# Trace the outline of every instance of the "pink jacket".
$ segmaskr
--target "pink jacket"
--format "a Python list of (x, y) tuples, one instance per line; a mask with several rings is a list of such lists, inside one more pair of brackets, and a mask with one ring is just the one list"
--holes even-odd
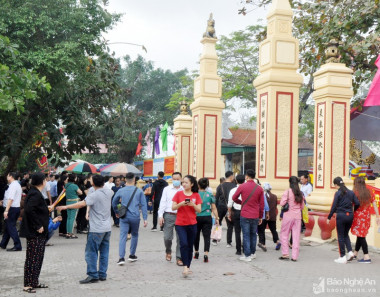
[(302, 198), (302, 203), (298, 203), (295, 201), (295, 197), (292, 190), (288, 188), (283, 194), (280, 203), (281, 206), (284, 206), (288, 201), (289, 206), (289, 210), (288, 211), (284, 213), (283, 217), (285, 218), (302, 219), (302, 215), (301, 212), (304, 206), (304, 201)]

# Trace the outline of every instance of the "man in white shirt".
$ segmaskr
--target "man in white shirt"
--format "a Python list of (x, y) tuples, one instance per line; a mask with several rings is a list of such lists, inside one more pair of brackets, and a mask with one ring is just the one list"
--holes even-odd
[(111, 177), (108, 177), (108, 181), (104, 184), (104, 188), (106, 188), (112, 190), (113, 187), (115, 187), (115, 185), (113, 181), (114, 181), (114, 177), (113, 176), (109, 176)]
[(4, 210), (5, 230), (0, 244), (0, 248), (5, 250), (11, 237), (14, 242), (14, 247), (7, 249), (7, 251), (22, 251), (21, 241), (20, 241), (16, 227), (16, 223), (18, 218), (20, 214), (20, 205), (22, 194), (22, 189), (17, 179), (17, 173), (13, 172), (8, 174), (7, 179), (9, 186), (4, 195), (3, 206)]
[[(172, 176), (173, 185), (169, 185), (164, 188), (160, 202), (158, 211), (159, 223), (162, 228), (163, 225), (164, 238), (164, 242), (166, 250), (166, 260), (171, 262), (172, 246), (172, 241), (174, 236), (175, 224), (177, 212), (172, 210), (172, 200), (175, 194), (179, 191), (183, 191), (181, 184), (182, 176), (180, 172), (174, 172)], [(183, 266), (183, 263), (181, 259), (179, 239), (178, 235), (176, 233), (176, 239), (177, 243), (176, 250), (176, 262), (178, 266)]]
[(301, 191), (304, 195), (304, 198), (307, 199), (307, 197), (311, 194), (313, 190), (312, 186), (309, 182), (309, 178), (307, 174), (302, 174), (300, 178), (301, 186)]
[(50, 193), (51, 187), (49, 180), (49, 178), (47, 174), (45, 178), (46, 180), (46, 184), (42, 191), (41, 192), (44, 198), (47, 205), (51, 205), (52, 203), (52, 198)]
[[(235, 178), (237, 182), (238, 186), (230, 190), (229, 194), (227, 208), (228, 206), (228, 214), (227, 219), (231, 221), (232, 221), (235, 233), (236, 251), (236, 255), (241, 255), (242, 248), (241, 235), (240, 217), (241, 209), (241, 204), (234, 203), (233, 199), (232, 198), (239, 186), (245, 182), (245, 177), (243, 174), (239, 174)], [(241, 200), (241, 196), (239, 196), (239, 200)]]

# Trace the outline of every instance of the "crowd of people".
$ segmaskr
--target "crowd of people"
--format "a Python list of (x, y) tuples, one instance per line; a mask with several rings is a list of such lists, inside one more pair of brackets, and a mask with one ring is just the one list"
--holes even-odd
[[(55, 229), (59, 228), (59, 235), (67, 239), (77, 239), (79, 234), (87, 234), (87, 241), (85, 249), (85, 258), (87, 265), (87, 277), (79, 282), (85, 284), (106, 280), (109, 260), (109, 250), (112, 224), (120, 229), (119, 246), (119, 258), (117, 265), (125, 264), (126, 242), (130, 238), (130, 245), (128, 261), (134, 262), (138, 260), (136, 253), (138, 242), (141, 217), (145, 228), (148, 224), (148, 212), (153, 214), (152, 227), (151, 231), (162, 231), (166, 261), (172, 261), (172, 243), (176, 236), (175, 263), (183, 268), (182, 274), (185, 278), (193, 273), (190, 268), (192, 260), (200, 257), (201, 232), (204, 242), (203, 261), (208, 264), (211, 243), (216, 246), (221, 242), (212, 236), (212, 230), (227, 224), (226, 247), (231, 249), (234, 232), (236, 253), (241, 261), (249, 262), (256, 258), (256, 247), (267, 250), (265, 231), (268, 227), (271, 232), (275, 250), (281, 250), (280, 260), (298, 261), (301, 235), (304, 229), (303, 211), (307, 206), (307, 199), (313, 190), (306, 173), (299, 178), (295, 176), (289, 177), (289, 187), (282, 195), (280, 200), (271, 192), (272, 188), (268, 183), (261, 184), (255, 177), (255, 171), (250, 169), (243, 175), (227, 171), (216, 190), (215, 198), (207, 177), (197, 179), (190, 175), (182, 176), (181, 172), (173, 172), (170, 185), (164, 178), (164, 172), (159, 172), (157, 181), (148, 180), (142, 189), (137, 186), (137, 178), (132, 172), (123, 177), (105, 177), (98, 175), (79, 175), (63, 172), (59, 175), (46, 175), (42, 173), (25, 174), (21, 175), (11, 171), (7, 176), (7, 181), (0, 179), (0, 196), (4, 226), (0, 226), (2, 233), (0, 248), (13, 252), (22, 251), (20, 236), (26, 238), (26, 255), (24, 275), (24, 292), (35, 293), (37, 288), (48, 288), (38, 280), (43, 261), (45, 249)], [(357, 259), (359, 263), (371, 263), (366, 238), (370, 224), (370, 208), (372, 203), (376, 212), (376, 223), (380, 224), (379, 213), (375, 202), (365, 184), (364, 177), (355, 178), (353, 191), (347, 189), (341, 177), (336, 177), (333, 182), (337, 189), (328, 219), (336, 218), (340, 257), (334, 262), (343, 264)], [(350, 230), (357, 238), (354, 252), (348, 235)], [(277, 230), (278, 202), (281, 207), (280, 215), (281, 225), (279, 235)], [(363, 249), (364, 257), (359, 260), (358, 251)], [(14, 247), (6, 248), (12, 238)], [(22, 223), (18, 231), (16, 226), (20, 219)]]

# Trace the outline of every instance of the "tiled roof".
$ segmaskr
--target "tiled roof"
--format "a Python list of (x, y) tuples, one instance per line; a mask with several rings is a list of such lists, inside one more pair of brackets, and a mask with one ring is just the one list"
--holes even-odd
[(248, 129), (238, 129), (228, 128), (232, 135), (232, 138), (228, 139), (222, 139), (222, 142), (228, 144), (226, 145), (230, 144), (240, 146), (256, 146), (256, 130)]

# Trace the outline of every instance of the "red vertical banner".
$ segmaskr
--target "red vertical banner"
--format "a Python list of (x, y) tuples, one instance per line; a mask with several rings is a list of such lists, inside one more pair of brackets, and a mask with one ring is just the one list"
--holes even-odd
[(143, 167), (144, 175), (145, 176), (153, 176), (153, 160), (145, 160), (144, 163)]
[[(380, 189), (378, 188), (372, 187), (374, 186), (367, 185), (367, 187), (371, 193), (371, 195), (373, 199), (376, 203), (377, 207), (379, 210), (380, 213), (379, 205), (380, 203)], [(371, 214), (375, 214), (375, 211), (373, 206), (371, 203), (370, 212)]]
[(166, 159), (165, 157), (164, 165), (164, 169), (165, 175), (169, 175), (171, 176), (174, 172), (174, 157), (167, 157)]

